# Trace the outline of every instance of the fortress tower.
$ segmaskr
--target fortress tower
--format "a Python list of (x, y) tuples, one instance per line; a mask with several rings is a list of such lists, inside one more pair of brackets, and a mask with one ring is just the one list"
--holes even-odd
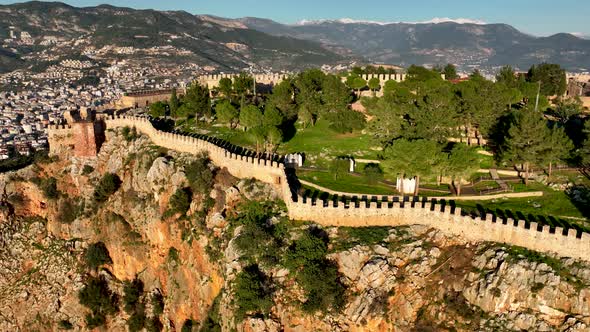
[(105, 126), (102, 120), (97, 120), (95, 112), (82, 107), (79, 111), (67, 112), (63, 115), (66, 120), (66, 124), (56, 125), (49, 125), (48, 136), (50, 149), (50, 153), (55, 154), (68, 150), (72, 152), (75, 157), (96, 157), (101, 146), (105, 139), (104, 136)]

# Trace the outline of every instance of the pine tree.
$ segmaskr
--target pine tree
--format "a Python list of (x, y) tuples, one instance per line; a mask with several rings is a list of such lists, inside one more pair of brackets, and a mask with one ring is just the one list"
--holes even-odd
[[(477, 153), (474, 149), (462, 144), (455, 144), (450, 152), (447, 164), (447, 171), (452, 176), (457, 191), (457, 195), (461, 195), (461, 183), (465, 177), (469, 176), (479, 169), (480, 159)], [(459, 181), (455, 183), (455, 179)]]
[(530, 110), (525, 109), (516, 114), (515, 118), (508, 132), (508, 136), (505, 142), (504, 158), (516, 164), (523, 164), (525, 175), (524, 181), (527, 186), (531, 167), (540, 163), (540, 157), (549, 144), (546, 139), (548, 136), (548, 128), (546, 123), (539, 113), (534, 112)]
[(374, 77), (367, 82), (369, 88), (372, 92), (373, 93), (373, 97), (375, 97), (376, 93), (380, 86), (380, 81), (378, 78)]
[(457, 79), (458, 77), (457, 73), (456, 68), (453, 64), (448, 64), (444, 67), (443, 71), (446, 80), (450, 80)]
[(419, 191), (419, 185), (420, 177), (428, 176), (434, 174), (439, 174), (437, 169), (440, 164), (441, 159), (444, 155), (439, 144), (433, 141), (425, 140), (419, 140), (411, 141), (404, 139), (400, 139), (395, 141), (383, 151), (384, 158), (383, 167), (392, 174), (397, 174), (402, 178), (416, 177), (416, 189), (415, 194), (418, 195)]
[(540, 154), (540, 158), (543, 162), (544, 165), (548, 165), (548, 175), (552, 176), (552, 167), (554, 163), (569, 157), (574, 147), (572, 142), (566, 134), (564, 129), (561, 127), (556, 127), (546, 131), (546, 139), (545, 137), (546, 144)]
[(227, 123), (233, 129), (236, 121), (239, 117), (239, 113), (237, 109), (233, 106), (229, 100), (225, 100), (216, 105), (216, 113), (218, 121), (222, 123)]

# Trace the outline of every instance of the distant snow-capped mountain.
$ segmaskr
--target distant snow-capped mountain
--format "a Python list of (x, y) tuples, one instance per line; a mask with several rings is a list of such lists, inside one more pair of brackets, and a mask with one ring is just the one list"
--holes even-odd
[(302, 21), (297, 24), (282, 24), (268, 19), (244, 18), (238, 21), (250, 28), (274, 35), (291, 37), (319, 42), (330, 49), (343, 55), (363, 56), (369, 62), (394, 64), (405, 66), (413, 64), (432, 65), (456, 64), (464, 70), (473, 70), (473, 68), (494, 68), (505, 65), (511, 65), (525, 71), (532, 65), (544, 62), (557, 63), (572, 71), (585, 71), (590, 69), (590, 40), (580, 38), (580, 34), (561, 33), (546, 37), (539, 37), (524, 33), (507, 24), (487, 24), (483, 21), (466, 18), (436, 18), (422, 22), (380, 22), (349, 19)]
[(328, 23), (353, 24), (357, 24), (380, 25), (382, 26), (394, 24), (437, 24), (450, 22), (460, 24), (475, 24), (482, 25), (487, 23), (483, 20), (464, 18), (456, 18), (456, 19), (445, 17), (441, 18), (437, 17), (430, 20), (424, 21), (407, 22), (397, 21), (387, 22), (367, 20), (358, 20), (350, 18), (344, 18), (332, 20), (330, 19), (308, 20), (301, 20), (292, 25), (296, 26), (313, 25)]

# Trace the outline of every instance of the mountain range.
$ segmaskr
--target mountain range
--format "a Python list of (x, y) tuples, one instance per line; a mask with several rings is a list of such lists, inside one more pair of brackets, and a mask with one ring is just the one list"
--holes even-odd
[[(342, 57), (328, 50), (317, 43), (285, 36), (275, 36), (252, 29), (236, 28), (181, 11), (138, 10), (107, 5), (79, 8), (56, 2), (34, 2), (0, 6), (0, 38), (4, 40), (10, 37), (11, 30), (19, 36), (24, 31), (30, 34), (35, 40), (35, 45), (18, 45), (13, 48), (22, 56), (38, 52), (45, 54), (80, 53), (89, 48), (100, 48), (111, 45), (118, 46), (130, 46), (143, 49), (166, 46), (182, 50), (174, 56), (203, 66), (210, 65), (222, 70), (240, 69), (252, 66), (286, 68), (298, 68), (339, 61)], [(49, 45), (44, 47), (39, 45), (39, 41), (48, 38), (56, 38), (65, 42)], [(0, 51), (0, 67), (9, 55)], [(161, 56), (161, 60), (169, 60), (165, 56)]]
[[(397, 23), (364, 22), (346, 19), (336, 20), (304, 21), (290, 26), (267, 19), (249, 17), (236, 19), (229, 19), (207, 15), (195, 15), (182, 11), (138, 10), (107, 5), (79, 8), (56, 2), (33, 2), (0, 6), (0, 39), (9, 39), (11, 30), (18, 33), (26, 30), (36, 41), (34, 45), (14, 45), (5, 43), (0, 50), (0, 72), (31, 65), (36, 55), (59, 54), (66, 56), (82, 53), (85, 49), (115, 46), (130, 46), (141, 49), (168, 47), (179, 51), (171, 56), (156, 55), (163, 61), (190, 62), (214, 67), (221, 71), (239, 70), (250, 67), (257, 69), (299, 69), (337, 63), (380, 63), (407, 66), (413, 64), (438, 65), (453, 63), (463, 70), (493, 69), (503, 65), (511, 65), (521, 70), (527, 70), (531, 65), (543, 62), (557, 63), (571, 71), (584, 71), (590, 69), (590, 41), (567, 33), (561, 33), (546, 37), (537, 37), (521, 32), (507, 24), (491, 24), (465, 19), (458, 20), (436, 19), (429, 22)], [(57, 38), (66, 42), (41, 46), (39, 42), (45, 38)]]
[(387, 23), (340, 20), (307, 21), (302, 24), (286, 25), (265, 19), (253, 18), (237, 19), (247, 27), (278, 36), (286, 36), (319, 42), (326, 47), (342, 54), (351, 54), (364, 57), (369, 62), (398, 64), (404, 66), (412, 64), (438, 64), (453, 63), (466, 70), (475, 66), (490, 67), (511, 65), (522, 70), (528, 69), (531, 65), (543, 62), (558, 63), (571, 71), (582, 71), (590, 69), (590, 41), (567, 33), (561, 33), (546, 37), (537, 37), (521, 32), (508, 24), (485, 24), (481, 22), (466, 20), (452, 21), (445, 19), (422, 23)]

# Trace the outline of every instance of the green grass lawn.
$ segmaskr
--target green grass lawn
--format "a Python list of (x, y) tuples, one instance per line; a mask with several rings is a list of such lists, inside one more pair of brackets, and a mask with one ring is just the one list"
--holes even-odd
[(484, 181), (477, 183), (473, 186), (474, 190), (479, 191), (494, 189), (496, 189), (500, 188), (496, 181), (492, 180), (488, 180), (490, 181)]
[(554, 190), (539, 183), (532, 182), (527, 188), (522, 184), (514, 185), (515, 192), (538, 191), (543, 191), (544, 195), (540, 197), (501, 199), (486, 201), (455, 201), (456, 206), (460, 207), (466, 211), (476, 211), (482, 208), (487, 211), (496, 212), (497, 210), (510, 211), (515, 215), (520, 214), (520, 218), (533, 219), (538, 219), (543, 216), (546, 220), (550, 217), (567, 219), (568, 221), (582, 225), (587, 223), (583, 221), (575, 221), (566, 218), (582, 218), (588, 220), (571, 201), (567, 194), (563, 192)]
[[(294, 136), (279, 146), (278, 153), (283, 154), (298, 152), (304, 152), (307, 156), (306, 165), (312, 165), (325, 168), (329, 166), (328, 160), (334, 157), (348, 155), (361, 159), (377, 159), (379, 152), (375, 144), (368, 135), (357, 132), (350, 134), (339, 134), (329, 129), (329, 122), (320, 119), (315, 126), (304, 129), (297, 125), (297, 130)], [(515, 214), (519, 213), (525, 217), (530, 216), (584, 218), (583, 214), (579, 211), (564, 192), (554, 190), (541, 184), (532, 182), (529, 186), (510, 183), (515, 192), (543, 191), (545, 195), (541, 197), (510, 199), (503, 199), (491, 201), (457, 201), (456, 205), (471, 211), (481, 208), (492, 211), (500, 210), (504, 211), (508, 210)], [(370, 185), (364, 177), (343, 174), (339, 179), (335, 180), (330, 172), (298, 170), (297, 174), (300, 178), (332, 190), (353, 193), (375, 195), (397, 195), (395, 188), (381, 183)], [(198, 132), (203, 133), (226, 140), (236, 145), (255, 149), (255, 143), (249, 134), (240, 130), (232, 130), (226, 127), (199, 124)], [(576, 183), (588, 184), (588, 180), (583, 178), (577, 172), (559, 171), (554, 174), (553, 178)], [(429, 191), (428, 188), (439, 189), (434, 186), (425, 185), (420, 192), (420, 196), (444, 196), (449, 195), (434, 191)], [(493, 157), (481, 155), (481, 168), (488, 168), (493, 165)], [(480, 190), (485, 188), (496, 187), (495, 183), (486, 181), (476, 185), (476, 189)], [(385, 178), (395, 181), (395, 176), (385, 173)], [(358, 164), (357, 171), (362, 171), (362, 165)]]
[[(277, 153), (282, 154), (301, 152), (306, 154), (306, 165), (311, 165), (325, 167), (327, 168), (331, 159), (335, 157), (344, 156), (351, 156), (361, 159), (377, 159), (379, 151), (379, 146), (374, 144), (369, 135), (358, 132), (347, 134), (341, 134), (335, 132), (329, 128), (329, 123), (325, 120), (319, 120), (314, 127), (302, 128), (300, 124), (296, 124), (296, 134), (278, 147)], [(225, 126), (215, 126), (201, 123), (196, 127), (199, 129), (185, 130), (191, 132), (197, 132), (229, 141), (230, 143), (251, 149), (255, 149), (255, 142), (251, 136), (246, 132), (239, 130), (233, 130)], [(195, 128), (194, 124), (189, 123), (185, 128)]]
[(495, 163), (494, 162), (494, 158), (495, 157), (481, 154), (478, 154), (478, 155), (480, 159), (480, 168), (483, 169), (489, 169), (493, 167), (494, 167)]
[(369, 184), (365, 178), (361, 176), (356, 176), (348, 174), (341, 174), (337, 180), (335, 180), (332, 173), (319, 171), (298, 170), (297, 175), (300, 179), (311, 182), (318, 185), (331, 190), (350, 193), (381, 195), (397, 195), (397, 191), (392, 187), (381, 183)]
[(282, 154), (297, 152), (303, 152), (307, 154), (307, 158), (310, 164), (320, 165), (325, 164), (326, 157), (351, 156), (362, 159), (377, 159), (379, 151), (375, 149), (377, 147), (368, 135), (357, 132), (349, 134), (340, 134), (335, 132), (329, 128), (329, 123), (324, 120), (319, 120), (315, 126), (303, 129), (298, 123), (296, 126), (297, 133), (289, 140), (279, 146), (278, 152)]

